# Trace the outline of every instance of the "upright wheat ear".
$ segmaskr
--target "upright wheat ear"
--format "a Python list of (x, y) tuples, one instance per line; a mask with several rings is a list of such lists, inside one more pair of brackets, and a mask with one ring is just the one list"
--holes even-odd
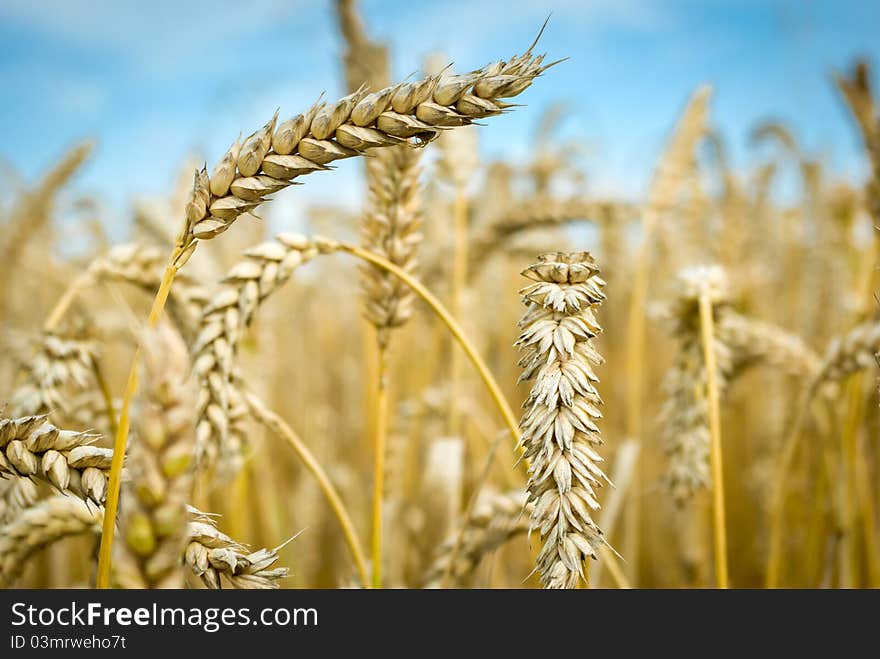
[(523, 300), (528, 309), (519, 324), (522, 332), (516, 344), (526, 353), (518, 364), (524, 369), (520, 380), (535, 380), (520, 424), (524, 458), (532, 461), (529, 470), (529, 499), (534, 505), (531, 515), (531, 530), (538, 530), (545, 544), (537, 556), (537, 568), (543, 585), (548, 588), (576, 588), (580, 579), (586, 580), (584, 560), (597, 557), (598, 550), (607, 543), (590, 513), (599, 508), (595, 489), (608, 480), (597, 464), (603, 460), (595, 450), (602, 442), (596, 422), (601, 416), (599, 408), (602, 402), (594, 384), (599, 381), (592, 368), (603, 361), (591, 342), (601, 331), (593, 311), (605, 297), (601, 289), (604, 284), (592, 256), (587, 252), (543, 254), (538, 263), (523, 271), (523, 275), (537, 282), (522, 289)]
[(679, 275), (681, 290), (673, 311), (675, 336), (680, 343), (674, 363), (663, 382), (667, 397), (661, 416), (665, 450), (669, 459), (665, 482), (676, 504), (682, 505), (691, 499), (695, 493), (711, 484), (708, 379), (700, 329), (699, 300), (704, 287), (708, 289), (714, 317), (719, 329), (714, 338), (716, 370), (712, 377), (716, 378), (719, 392), (725, 393), (732, 371), (733, 357), (727, 340), (725, 317), (730, 303), (726, 275), (719, 266), (700, 266), (684, 270)]
[(122, 540), (117, 546), (117, 558), (114, 574), (115, 582), (124, 588), (181, 588), (185, 583), (180, 559), (185, 546), (187, 519), (186, 506), (192, 492), (192, 461), (194, 441), (193, 409), (195, 394), (188, 384), (189, 364), (187, 348), (168, 322), (146, 333), (141, 341), (143, 358), (142, 364), (143, 386), (135, 428), (137, 439), (129, 454), (130, 483), (125, 491), (120, 522)]

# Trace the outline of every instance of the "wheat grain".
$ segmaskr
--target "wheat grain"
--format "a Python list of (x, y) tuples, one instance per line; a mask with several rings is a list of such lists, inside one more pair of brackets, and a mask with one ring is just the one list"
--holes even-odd
[(288, 568), (271, 568), (278, 561), (278, 552), (284, 545), (271, 549), (262, 549), (250, 553), (245, 546), (237, 542), (217, 529), (214, 517), (190, 508), (191, 520), (187, 529), (189, 540), (185, 550), (184, 559), (194, 574), (199, 577), (208, 588), (219, 589), (225, 578), (233, 587), (241, 589), (278, 589), (278, 580), (285, 578), (288, 574)]

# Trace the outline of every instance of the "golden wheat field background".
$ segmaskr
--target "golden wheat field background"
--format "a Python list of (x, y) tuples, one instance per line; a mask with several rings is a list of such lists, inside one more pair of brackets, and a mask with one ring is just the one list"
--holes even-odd
[[(74, 187), (103, 141), (100, 126), (54, 158), (40, 175), (22, 180), (11, 152), (0, 194), (0, 585), (5, 587), (468, 588), (880, 587), (880, 398), (878, 394), (880, 213), (880, 97), (871, 65), (854, 50), (847, 68), (813, 70), (838, 100), (836, 121), (860, 150), (840, 169), (820, 150), (805, 149), (785, 121), (764, 121), (751, 126), (748, 162), (734, 157), (712, 117), (716, 89), (711, 79), (659, 111), (666, 127), (663, 148), (637, 156), (651, 174), (636, 195), (596, 190), (580, 156), (597, 136), (556, 130), (571, 110), (556, 72), (577, 78), (579, 53), (561, 52), (554, 42), (555, 18), (533, 24), (534, 44), (486, 34), (495, 59), (460, 66), (455, 53), (410, 53), (422, 70), (399, 77), (395, 35), (376, 36), (367, 3), (339, 0), (320, 9), (333, 20), (341, 48), (301, 48), (298, 57), (335, 67), (336, 79), (298, 94), (288, 106), (229, 133), (225, 152), (194, 156), (166, 172), (174, 186), (112, 210)], [(285, 63), (254, 53), (253, 77), (263, 81), (288, 76)], [(504, 152), (511, 119), (522, 112), (529, 123), (525, 149)], [(322, 178), (324, 194), (284, 205)], [(151, 136), (132, 134), (123, 163)], [(124, 168), (99, 182), (109, 190), (128, 176)], [(237, 99), (223, 98), (211, 110), (220, 117)], [(211, 67), (211, 39), (196, 66)], [(537, 87), (551, 103), (529, 105)], [(319, 9), (297, 5), (303, 22)]]

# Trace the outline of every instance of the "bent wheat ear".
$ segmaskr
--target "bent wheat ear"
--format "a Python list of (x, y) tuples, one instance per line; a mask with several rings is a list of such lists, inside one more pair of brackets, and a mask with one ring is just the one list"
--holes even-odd
[(618, 218), (637, 216), (638, 210), (635, 206), (619, 203), (595, 201), (578, 197), (564, 199), (537, 196), (517, 203), (514, 207), (505, 210), (476, 236), (470, 250), (472, 254), (468, 269), (476, 275), (489, 260), (490, 256), (504, 247), (509, 240), (526, 231), (560, 225), (576, 221), (597, 221), (612, 215)]
[(99, 533), (104, 510), (96, 505), (71, 496), (54, 496), (39, 502), (20, 512), (18, 516), (0, 528), (0, 587), (8, 587), (23, 571), (28, 561), (42, 549), (64, 538), (89, 532)]
[(107, 475), (112, 457), (113, 450), (92, 446), (95, 435), (59, 429), (47, 421), (45, 415), (24, 416), (26, 417), (0, 419), (0, 476), (9, 475), (24, 478), (37, 478), (46, 482), (62, 492), (69, 492), (86, 500), (102, 505), (107, 491)]
[(335, 160), (362, 155), (369, 149), (388, 147), (407, 142), (424, 144), (432, 140), (443, 130), (471, 123), (477, 119), (500, 114), (511, 106), (504, 100), (516, 96), (530, 86), (533, 80), (555, 63), (545, 64), (543, 55), (535, 56), (530, 48), (526, 53), (485, 66), (466, 75), (447, 79), (431, 76), (417, 82), (403, 83), (368, 94), (365, 85), (331, 105), (320, 100), (303, 113), (276, 126), (277, 116), (243, 141), (239, 148), (236, 142), (213, 170), (214, 181), (205, 168), (195, 172), (192, 189), (186, 203), (185, 222), (177, 241), (176, 267), (182, 266), (193, 252), (198, 241), (210, 239), (225, 231), (237, 218), (268, 199), (270, 195), (295, 183), (297, 177), (325, 169)]
[[(278, 587), (277, 581), (287, 576), (288, 568), (271, 568), (278, 558), (277, 552), (281, 547), (272, 550), (262, 549), (252, 553), (243, 545), (217, 530), (215, 516), (188, 507), (186, 513), (185, 544), (171, 560), (177, 565), (183, 565), (209, 588), (220, 589), (222, 577), (237, 589), (274, 589)], [(92, 532), (99, 534), (104, 516), (104, 508), (77, 498), (68, 496), (53, 496), (22, 511), (16, 518), (0, 528), (0, 587), (8, 587), (20, 575), (27, 563), (39, 550), (67, 537)]]
[(602, 416), (598, 408), (603, 403), (595, 386), (599, 380), (592, 368), (603, 361), (591, 341), (602, 331), (593, 311), (605, 298), (602, 288), (604, 284), (592, 256), (586, 252), (543, 254), (537, 263), (523, 271), (523, 275), (535, 282), (520, 291), (527, 311), (518, 324), (522, 331), (516, 345), (525, 353), (519, 363), (523, 370), (520, 380), (534, 380), (520, 425), (524, 458), (529, 461), (528, 501), (535, 505), (530, 515), (530, 530), (539, 532), (544, 544), (536, 559), (536, 567), (543, 585), (548, 588), (576, 588), (580, 579), (585, 579), (584, 560), (597, 557), (597, 552), (607, 542), (590, 514), (599, 508), (596, 490), (607, 479), (598, 465), (602, 460), (595, 448), (603, 443), (596, 422)]

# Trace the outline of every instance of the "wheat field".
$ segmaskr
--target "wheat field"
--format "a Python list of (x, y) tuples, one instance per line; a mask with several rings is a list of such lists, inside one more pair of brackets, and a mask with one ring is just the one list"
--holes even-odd
[[(453, 53), (426, 58), (421, 73), (395, 80), (391, 44), (375, 36), (355, 0), (338, 0), (330, 5), (344, 48), (336, 62), (345, 96), (320, 92), (228, 137), (228, 150), (212, 161), (182, 164), (177, 185), (108, 225), (94, 200), (69, 196), (71, 182), (88, 165), (99, 134), (61, 153), (36, 180), (0, 189), (0, 342), (0, 586), (36, 588), (845, 588), (880, 587), (880, 396), (878, 392), (880, 213), (880, 98), (870, 65), (854, 52), (850, 68), (825, 75), (840, 99), (838, 119), (862, 146), (863, 181), (837, 175), (782, 122), (762, 122), (751, 130), (754, 166), (735, 169), (713, 119), (713, 86), (702, 84), (667, 113), (668, 134), (638, 200), (596, 193), (574, 155), (579, 145), (555, 138), (559, 107), (543, 108), (527, 157), (487, 158), (479, 143), (487, 132), (505, 136), (507, 115), (521, 112), (535, 87), (551, 91), (568, 54), (553, 47), (554, 20), (535, 26), (535, 43), (514, 43), (479, 69), (458, 70)], [(356, 173), (357, 210), (327, 200), (305, 206), (296, 231), (272, 232), (263, 211), (338, 169)], [(63, 244), (71, 234), (87, 245), (74, 253)]]

